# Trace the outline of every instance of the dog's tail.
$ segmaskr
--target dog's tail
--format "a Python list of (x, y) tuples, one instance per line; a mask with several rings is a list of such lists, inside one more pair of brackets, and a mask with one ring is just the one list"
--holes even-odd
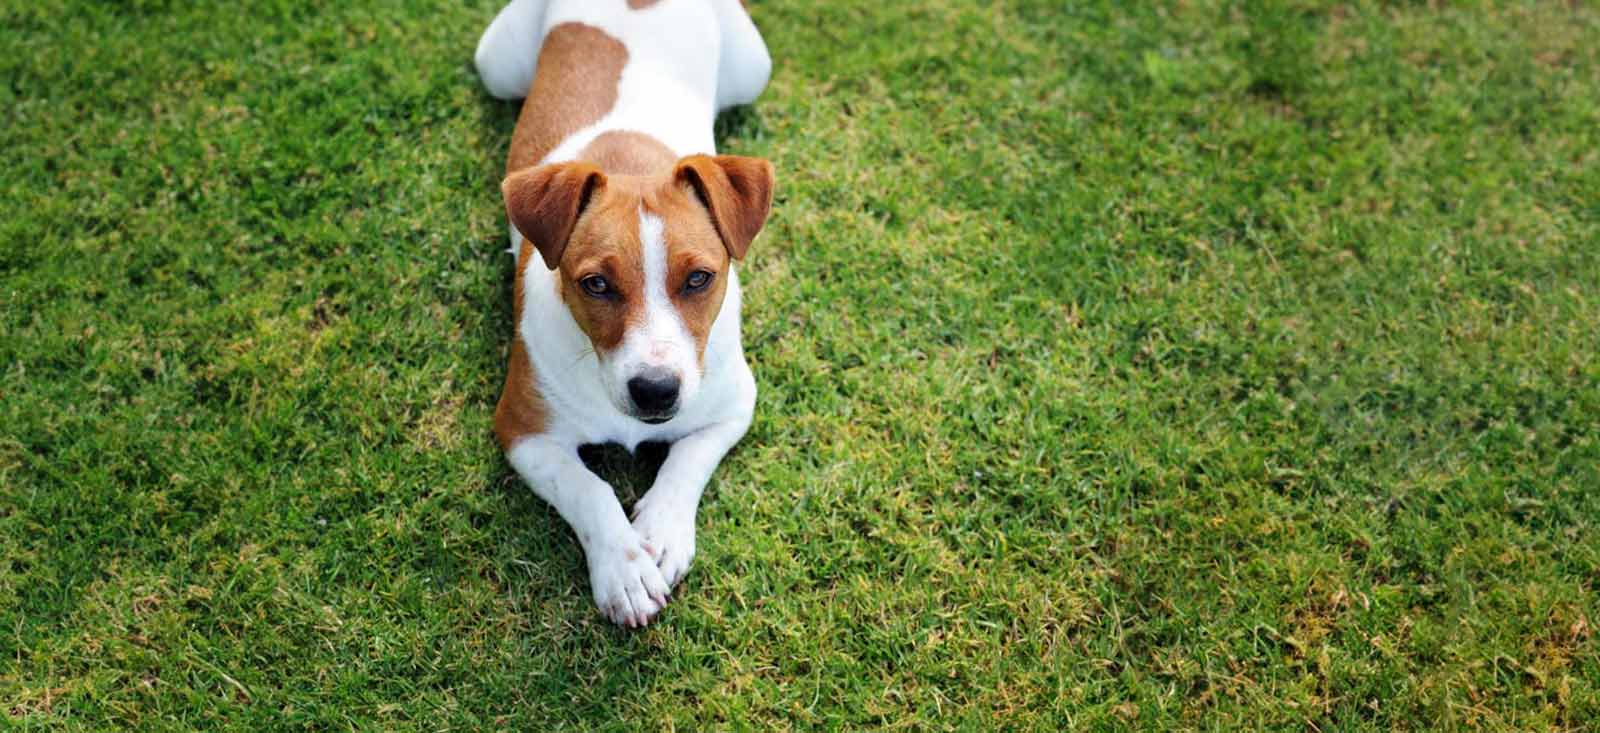
[(497, 98), (509, 100), (520, 99), (526, 95), (533, 81), (541, 42), (541, 30), (548, 0), (512, 0), (494, 19), (481, 37), (474, 56), (475, 66), (488, 92)]

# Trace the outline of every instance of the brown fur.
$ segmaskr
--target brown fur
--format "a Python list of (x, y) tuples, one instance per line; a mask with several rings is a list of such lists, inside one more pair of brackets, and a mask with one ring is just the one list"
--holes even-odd
[(733, 259), (742, 259), (752, 241), (764, 224), (770, 209), (774, 176), (771, 163), (762, 159), (737, 156), (716, 156), (695, 155), (683, 158), (673, 174), (676, 180), (689, 186), (708, 210), (713, 224)]
[[(669, 178), (646, 203), (646, 207), (662, 219), (667, 248), (668, 294), (696, 345), (697, 358), (702, 358), (711, 327), (720, 311), (725, 298), (730, 256), (702, 206), (691, 189)], [(698, 293), (685, 293), (681, 286), (696, 269), (713, 273), (714, 277), (709, 287)]]
[(584, 163), (565, 163), (539, 166), (518, 171), (508, 176), (502, 183), (502, 191), (509, 219), (526, 240), (538, 251), (547, 267), (553, 269), (561, 260), (578, 220), (594, 193), (604, 187), (606, 177), (597, 167)]
[(620, 78), (629, 56), (625, 44), (598, 28), (581, 23), (569, 22), (557, 25), (547, 33), (539, 52), (536, 74), (518, 118), (507, 162), (508, 174), (538, 163), (571, 134), (598, 121), (615, 106)]
[(645, 176), (660, 173), (670, 168), (676, 161), (676, 155), (656, 138), (635, 131), (613, 130), (602, 133), (590, 142), (577, 156), (578, 160), (591, 162), (607, 173)]
[[(771, 169), (765, 161), (731, 156), (691, 156), (669, 171), (655, 175), (606, 175), (585, 161), (547, 165), (514, 174), (505, 183), (509, 216), (528, 237), (539, 237), (539, 252), (553, 252), (563, 300), (597, 350), (606, 352), (620, 345), (628, 329), (643, 318), (643, 257), (637, 217), (641, 207), (662, 218), (667, 249), (668, 292), (701, 354), (724, 299), (728, 266), (735, 253), (743, 254), (763, 222), (770, 203)], [(582, 290), (581, 282), (594, 274), (610, 282), (614, 297), (595, 297)], [(704, 292), (684, 292), (683, 284), (696, 269), (712, 272), (713, 282)]]
[[(605, 352), (619, 345), (627, 330), (643, 317), (643, 263), (636, 215), (641, 207), (662, 219), (667, 255), (667, 292), (697, 346), (697, 356), (702, 358), (709, 333), (725, 299), (728, 265), (735, 255), (742, 256), (761, 227), (769, 209), (772, 184), (770, 164), (751, 158), (690, 156), (669, 172), (649, 176), (622, 175), (608, 176), (577, 224), (560, 265), (563, 298), (597, 349)], [(595, 298), (582, 291), (580, 281), (592, 273), (606, 277), (619, 294), (618, 300)], [(712, 273), (712, 284), (703, 291), (690, 293), (682, 290), (688, 276), (698, 269)], [(705, 171), (699, 186), (691, 184), (683, 172), (685, 165)], [(715, 222), (726, 220), (731, 234), (724, 236)], [(718, 202), (713, 208), (704, 201)]]
[(659, 2), (659, 0), (628, 0), (627, 4), (630, 9), (637, 10), (642, 10), (650, 8)]
[(513, 338), (511, 348), (506, 381), (494, 417), (494, 431), (503, 450), (509, 451), (514, 441), (522, 436), (539, 433), (544, 430), (546, 418), (544, 403), (535, 389), (534, 373), (529, 357), (520, 338)]
[[(562, 297), (577, 323), (599, 352), (608, 352), (620, 345), (629, 327), (642, 321), (644, 278), (638, 220), (639, 199), (627, 177), (608, 178), (606, 184), (595, 196), (575, 227), (557, 276)], [(582, 290), (579, 282), (592, 275), (600, 275), (609, 282), (617, 298), (598, 298)]]

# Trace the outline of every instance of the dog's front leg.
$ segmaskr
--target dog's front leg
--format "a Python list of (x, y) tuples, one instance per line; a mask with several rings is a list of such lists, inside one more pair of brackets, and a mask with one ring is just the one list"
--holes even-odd
[(575, 447), (546, 437), (534, 436), (518, 441), (507, 454), (508, 461), (541, 498), (553, 506), (577, 534), (588, 562), (593, 597), (600, 611), (617, 624), (635, 627), (647, 624), (665, 605), (670, 588), (656, 564), (660, 549), (650, 544), (631, 526), (610, 485), (590, 471), (579, 458)]
[(657, 551), (656, 561), (669, 587), (676, 586), (690, 567), (695, 551), (695, 522), (698, 505), (704, 488), (714, 470), (728, 451), (744, 434), (750, 423), (749, 415), (737, 419), (716, 423), (682, 438), (672, 445), (651, 489), (635, 505), (633, 526)]

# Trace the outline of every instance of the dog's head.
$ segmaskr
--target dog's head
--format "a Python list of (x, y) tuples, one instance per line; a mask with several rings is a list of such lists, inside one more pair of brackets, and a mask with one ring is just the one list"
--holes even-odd
[(701, 383), (707, 339), (723, 304), (731, 262), (741, 260), (767, 217), (772, 197), (773, 169), (767, 161), (748, 157), (695, 155), (679, 160), (668, 176), (608, 176), (593, 165), (580, 162), (550, 164), (512, 173), (502, 184), (509, 219), (557, 277), (559, 293), (597, 354), (603, 383), (613, 404), (622, 412), (646, 422), (665, 422), (696, 395)]

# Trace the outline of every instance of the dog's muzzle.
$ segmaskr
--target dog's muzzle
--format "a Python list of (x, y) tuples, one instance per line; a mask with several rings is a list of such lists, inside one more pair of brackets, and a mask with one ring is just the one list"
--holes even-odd
[(653, 368), (645, 370), (627, 381), (627, 391), (635, 409), (634, 416), (644, 422), (652, 424), (659, 424), (669, 420), (676, 414), (680, 394), (681, 380), (674, 372), (660, 368)]

